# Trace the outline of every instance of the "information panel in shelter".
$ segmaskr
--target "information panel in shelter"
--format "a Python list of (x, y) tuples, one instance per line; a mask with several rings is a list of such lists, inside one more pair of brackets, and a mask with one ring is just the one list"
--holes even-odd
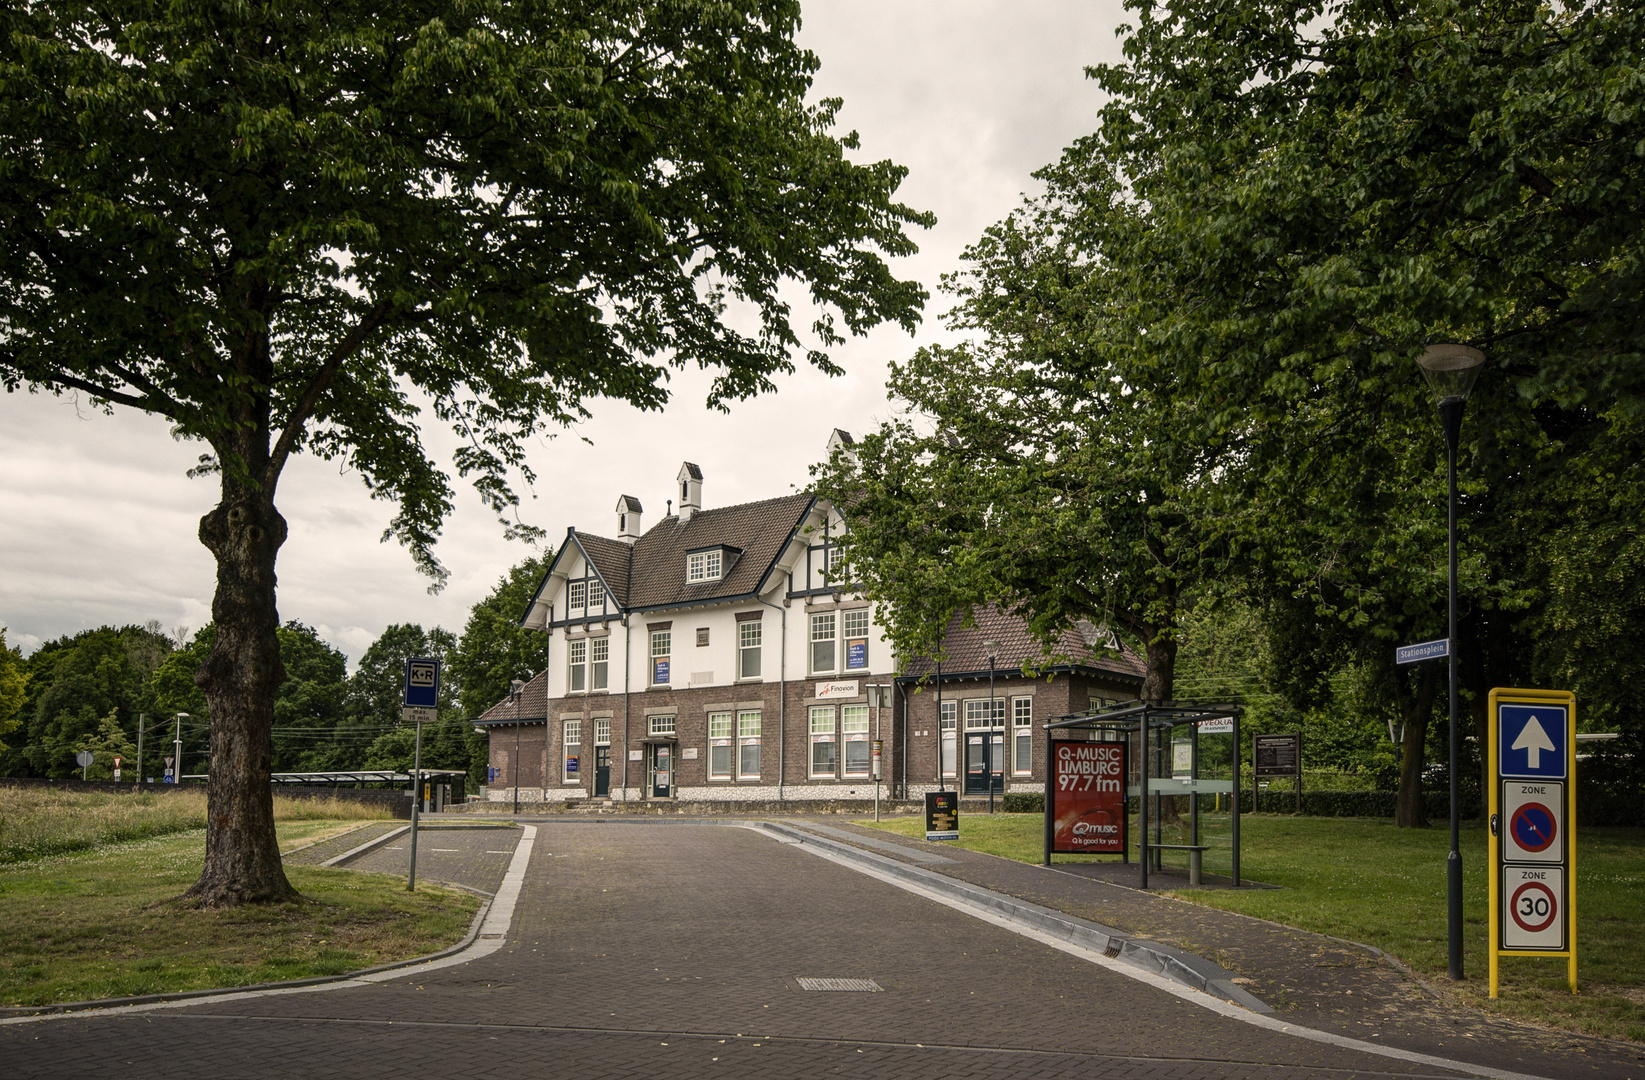
[(1050, 813), (1053, 821), (1051, 851), (1057, 853), (1125, 853), (1127, 840), (1125, 802), (1126, 744), (1122, 742), (1050, 741), (1052, 772)]

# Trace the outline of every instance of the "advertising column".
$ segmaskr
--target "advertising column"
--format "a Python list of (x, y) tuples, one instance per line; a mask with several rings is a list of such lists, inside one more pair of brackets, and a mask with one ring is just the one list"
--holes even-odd
[(1489, 994), (1497, 998), (1499, 956), (1566, 956), (1571, 990), (1576, 993), (1575, 850), (1575, 700), (1569, 692), (1497, 688), (1489, 692), (1489, 753), (1493, 773), (1488, 807), (1491, 832)]

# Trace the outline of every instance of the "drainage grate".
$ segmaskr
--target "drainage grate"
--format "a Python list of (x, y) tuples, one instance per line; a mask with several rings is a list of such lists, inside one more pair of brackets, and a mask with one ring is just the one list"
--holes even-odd
[(800, 977), (796, 980), (802, 990), (811, 991), (836, 991), (881, 992), (882, 988), (874, 980), (853, 978), (814, 978)]

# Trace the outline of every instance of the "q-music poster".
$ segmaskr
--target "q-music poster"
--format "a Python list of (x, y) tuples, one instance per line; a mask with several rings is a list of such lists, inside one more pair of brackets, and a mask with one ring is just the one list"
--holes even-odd
[(1102, 853), (1123, 854), (1126, 850), (1126, 811), (1125, 807), (1126, 743), (1120, 742), (1051, 741), (1053, 834), (1051, 850), (1056, 853)]

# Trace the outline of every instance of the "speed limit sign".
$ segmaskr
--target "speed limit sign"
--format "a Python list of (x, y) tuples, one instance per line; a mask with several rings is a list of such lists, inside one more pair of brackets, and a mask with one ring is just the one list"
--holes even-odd
[(1565, 947), (1564, 869), (1559, 867), (1508, 866), (1504, 868), (1503, 894), (1508, 918), (1502, 922), (1503, 944), (1506, 949), (1561, 950)]

